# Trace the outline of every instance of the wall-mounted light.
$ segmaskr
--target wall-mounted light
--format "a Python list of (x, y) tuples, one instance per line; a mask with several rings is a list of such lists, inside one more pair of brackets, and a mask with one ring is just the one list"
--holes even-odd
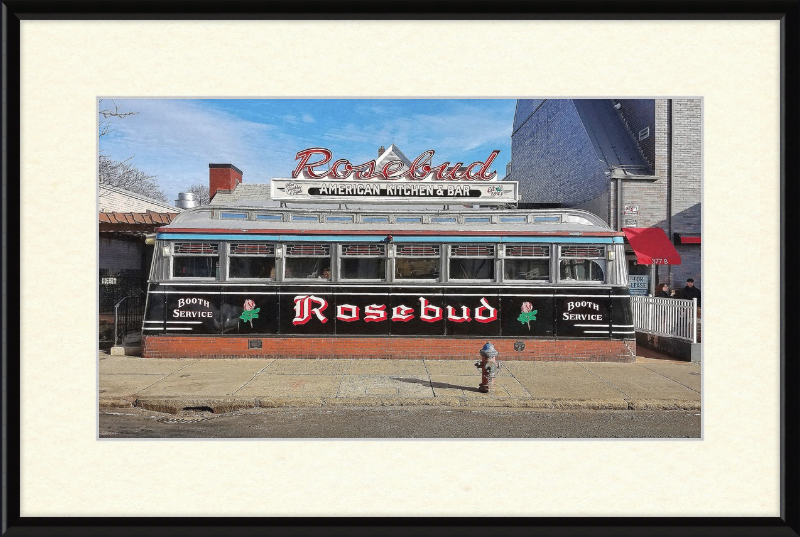
[(609, 250), (607, 253), (607, 258), (609, 261), (613, 261), (615, 258), (615, 252)]

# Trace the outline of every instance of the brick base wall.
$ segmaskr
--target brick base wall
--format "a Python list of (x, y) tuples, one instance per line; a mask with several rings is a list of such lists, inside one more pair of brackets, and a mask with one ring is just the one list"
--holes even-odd
[[(382, 359), (477, 359), (486, 339), (375, 338), (333, 338), (329, 337), (309, 338), (262, 338), (262, 349), (248, 349), (248, 341), (253, 338), (204, 336), (198, 337), (166, 336), (144, 336), (142, 344), (142, 357), (149, 358), (336, 358), (346, 359), (359, 358)], [(545, 361), (634, 362), (636, 355), (636, 342), (632, 340), (523, 340), (525, 347), (523, 351), (515, 351), (514, 344), (518, 339), (489, 338), (499, 353), (498, 359), (503, 360)]]

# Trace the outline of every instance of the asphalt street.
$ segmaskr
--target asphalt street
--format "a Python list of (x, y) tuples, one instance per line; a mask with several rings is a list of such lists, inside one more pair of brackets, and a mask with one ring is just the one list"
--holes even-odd
[(137, 408), (124, 408), (99, 411), (99, 438), (105, 439), (148, 438), (337, 438), (400, 438), (405, 439), (438, 438), (618, 438), (701, 438), (701, 417), (699, 411), (576, 410), (540, 411), (501, 408), (493, 409), (461, 409), (414, 407), (338, 407), (334, 408), (256, 408), (221, 414), (202, 411), (183, 411), (177, 414), (169, 414)]

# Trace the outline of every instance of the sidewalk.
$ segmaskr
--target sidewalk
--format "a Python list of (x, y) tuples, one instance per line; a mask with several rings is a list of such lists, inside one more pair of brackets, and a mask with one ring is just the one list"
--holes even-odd
[(480, 375), (472, 360), (359, 360), (237, 359), (233, 360), (171, 359), (146, 359), (128, 356), (112, 356), (100, 350), (99, 363), (99, 408), (139, 407), (160, 412), (177, 413), (186, 409), (205, 409), (217, 413), (255, 407), (406, 406), (415, 405), (469, 408), (496, 407), (536, 409), (579, 409), (700, 410), (700, 364), (641, 357), (633, 364), (500, 361), (501, 368), (490, 394), (479, 393)]

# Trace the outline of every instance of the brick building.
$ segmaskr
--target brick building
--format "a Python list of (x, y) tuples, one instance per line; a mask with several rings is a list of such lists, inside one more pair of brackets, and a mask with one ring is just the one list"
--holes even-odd
[(505, 179), (520, 181), (520, 207), (573, 207), (592, 211), (618, 230), (626, 228), (659, 228), (680, 256), (680, 265), (640, 265), (641, 257), (631, 248), (628, 253), (629, 271), (632, 275), (648, 275), (651, 293), (656, 282), (666, 282), (673, 288), (682, 288), (688, 276), (694, 278), (697, 286), (702, 287), (700, 247), (701, 221), (702, 125), (702, 104), (700, 99), (520, 99), (517, 104), (512, 133), (512, 160)]

